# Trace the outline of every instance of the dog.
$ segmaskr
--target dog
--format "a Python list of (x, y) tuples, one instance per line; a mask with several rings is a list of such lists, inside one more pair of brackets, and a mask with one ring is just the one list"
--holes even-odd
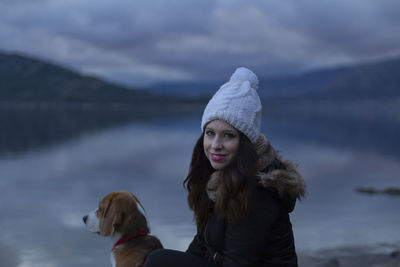
[(138, 267), (143, 266), (147, 256), (150, 252), (156, 249), (163, 248), (162, 244), (158, 238), (149, 234), (149, 228), (144, 213), (144, 208), (136, 196), (130, 192), (124, 191), (117, 191), (107, 195), (100, 201), (98, 209), (95, 210), (82, 217), (88, 231), (99, 234), (105, 237), (110, 237), (112, 245), (111, 262), (113, 267)]

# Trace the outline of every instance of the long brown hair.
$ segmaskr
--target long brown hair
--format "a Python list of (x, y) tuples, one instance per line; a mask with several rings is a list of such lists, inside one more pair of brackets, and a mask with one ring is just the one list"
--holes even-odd
[[(220, 182), (216, 201), (214, 205), (214, 209), (217, 214), (231, 220), (240, 220), (244, 218), (248, 215), (248, 193), (254, 179), (256, 158), (257, 159), (255, 147), (244, 134), (239, 131), (239, 149), (237, 155), (230, 164), (220, 171)], [(184, 181), (184, 185), (188, 192), (188, 200), (189, 206), (194, 212), (194, 216), (198, 229), (201, 230), (205, 228), (213, 203), (208, 197), (206, 191), (206, 186), (211, 174), (215, 171), (212, 167), (204, 152), (203, 144), (204, 132), (196, 143), (193, 152), (188, 175)]]

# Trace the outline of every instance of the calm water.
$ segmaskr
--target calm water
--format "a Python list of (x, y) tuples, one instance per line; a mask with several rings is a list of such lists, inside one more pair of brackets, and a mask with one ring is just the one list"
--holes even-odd
[[(109, 240), (86, 232), (81, 218), (88, 210), (93, 210), (104, 195), (115, 190), (127, 190), (137, 194), (145, 207), (153, 234), (158, 236), (166, 248), (185, 250), (195, 231), (191, 214), (186, 203), (186, 194), (181, 184), (186, 175), (193, 146), (200, 133), (200, 113), (196, 116), (156, 118), (106, 112), (21, 112), (0, 110), (0, 124), (0, 215), (0, 266), (36, 267), (55, 266), (109, 266)], [(291, 214), (298, 251), (304, 251), (349, 244), (368, 244), (400, 242), (400, 198), (381, 195), (371, 196), (356, 193), (353, 188), (361, 186), (381, 189), (391, 186), (400, 187), (400, 152), (398, 139), (400, 128), (399, 121), (335, 118), (327, 119), (320, 116), (274, 117), (264, 116), (263, 131), (284, 157), (297, 163), (308, 185), (307, 196)]]

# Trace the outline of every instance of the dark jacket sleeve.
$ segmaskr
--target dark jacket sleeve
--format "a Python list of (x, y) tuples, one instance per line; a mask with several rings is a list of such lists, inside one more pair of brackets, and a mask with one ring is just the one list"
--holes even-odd
[(265, 245), (270, 232), (271, 226), (278, 216), (279, 210), (279, 203), (273, 190), (269, 190), (257, 188), (253, 193), (254, 193), (250, 203), (251, 207), (249, 216), (245, 220), (241, 221), (229, 222), (226, 229), (225, 236), (225, 249), (223, 253), (224, 257), (223, 266), (235, 267), (236, 266), (255, 266), (259, 265), (265, 251)]
[(205, 257), (206, 249), (202, 235), (199, 233), (197, 233), (190, 244), (186, 252), (191, 254), (197, 256), (204, 258)]

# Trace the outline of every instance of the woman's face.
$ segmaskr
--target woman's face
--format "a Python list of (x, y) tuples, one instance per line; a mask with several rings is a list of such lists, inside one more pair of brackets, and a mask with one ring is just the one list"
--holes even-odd
[(237, 130), (233, 127), (224, 121), (220, 120), (214, 120), (206, 125), (204, 132), (204, 137), (203, 141), (204, 151), (213, 168), (217, 170), (221, 170), (230, 164), (237, 154), (239, 147), (239, 134)]

